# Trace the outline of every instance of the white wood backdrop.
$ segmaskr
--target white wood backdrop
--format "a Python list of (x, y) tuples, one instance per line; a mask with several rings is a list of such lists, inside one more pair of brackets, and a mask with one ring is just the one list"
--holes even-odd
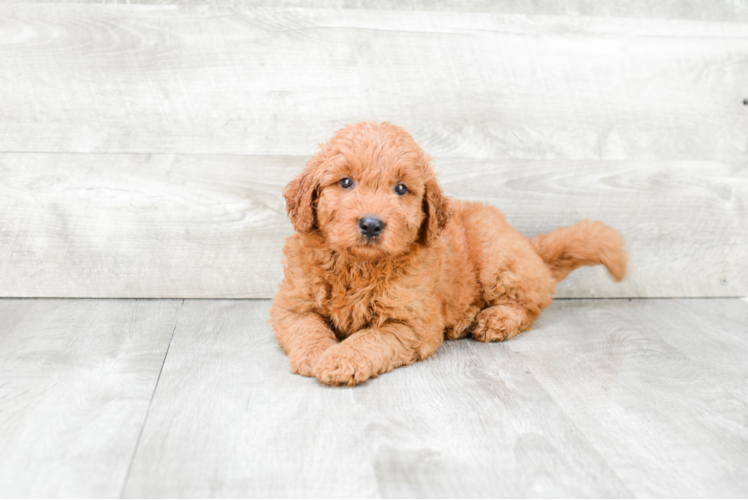
[(536, 0), (529, 2), (525, 0), (473, 0), (469, 2), (462, 0), (410, 0), (406, 2), (399, 0), (19, 0), (8, 0), (8, 2), (23, 3), (133, 4), (196, 5), (204, 4), (239, 7), (294, 7), (344, 9), (362, 9), (416, 11), (452, 11), (510, 13), (530, 15), (562, 15), (637, 18), (686, 19), (716, 21), (748, 21), (748, 4), (733, 0), (679, 0), (675, 2), (658, 2), (649, 0)]
[(748, 105), (748, 8), (743, 3), (689, 1), (671, 7), (644, 2), (541, 2), (531, 9), (514, 2), (473, 4), (464, 11), (458, 2), (444, 0), (430, 6), (420, 2), (404, 8), (384, 0), (365, 10), (358, 3), (324, 1), (274, 7), (270, 2), (216, 2), (210, 6), (177, 5), (197, 2), (149, 2), (126, 4), (20, 2), (0, 6), (0, 297), (271, 297), (281, 276), (280, 246), (292, 229), (285, 218), (280, 189), (298, 172), (317, 145), (343, 124), (363, 120), (388, 120), (405, 127), (434, 158), (446, 191), (459, 198), (484, 200), (499, 206), (518, 229), (529, 235), (584, 218), (601, 219), (623, 232), (631, 257), (631, 276), (622, 284), (612, 284), (600, 269), (578, 271), (559, 287), (559, 297), (739, 296), (748, 294)]

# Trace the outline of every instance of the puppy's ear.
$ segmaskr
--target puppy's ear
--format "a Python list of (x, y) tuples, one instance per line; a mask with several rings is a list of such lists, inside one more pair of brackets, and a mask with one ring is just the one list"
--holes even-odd
[(424, 244), (429, 245), (435, 242), (447, 224), (453, 213), (452, 209), (446, 197), (435, 179), (432, 178), (425, 183), (425, 191), (423, 199), (423, 209), (425, 216), (421, 230), (421, 239)]
[(287, 213), (296, 231), (302, 233), (307, 233), (312, 231), (315, 226), (315, 204), (318, 185), (316, 172), (321, 162), (321, 155), (318, 153), (309, 161), (300, 175), (289, 183), (285, 188), (283, 193), (286, 203), (286, 207)]

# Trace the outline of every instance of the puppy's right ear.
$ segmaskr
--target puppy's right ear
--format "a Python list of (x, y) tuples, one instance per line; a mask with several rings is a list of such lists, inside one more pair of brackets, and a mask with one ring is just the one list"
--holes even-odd
[(286, 207), (287, 213), (296, 231), (302, 233), (309, 233), (314, 229), (316, 217), (315, 214), (315, 204), (318, 185), (316, 172), (322, 161), (322, 154), (318, 151), (306, 165), (302, 173), (288, 184), (285, 188), (283, 193), (286, 203)]

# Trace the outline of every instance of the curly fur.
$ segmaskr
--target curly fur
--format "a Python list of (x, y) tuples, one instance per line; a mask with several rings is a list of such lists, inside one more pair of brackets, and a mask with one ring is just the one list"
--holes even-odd
[[(429, 158), (406, 131), (388, 123), (358, 123), (339, 130), (330, 141), (323, 143), (301, 173), (284, 190), (288, 213), (296, 232), (286, 240), (283, 251), (285, 275), (271, 309), (271, 324), (294, 372), (331, 385), (352, 385), (430, 356), (444, 340), (468, 336), (483, 342), (506, 340), (527, 329), (551, 301), (556, 284), (578, 266), (604, 264), (617, 281), (624, 277), (627, 259), (619, 233), (600, 222), (583, 221), (528, 240), (508, 224), (499, 209), (479, 203), (461, 202), (445, 196), (436, 180)], [(372, 241), (362, 237), (357, 220), (373, 215), (385, 222), (384, 231)], [(356, 184), (347, 190), (338, 183), (347, 176)], [(393, 188), (403, 182), (409, 191), (399, 196)]]

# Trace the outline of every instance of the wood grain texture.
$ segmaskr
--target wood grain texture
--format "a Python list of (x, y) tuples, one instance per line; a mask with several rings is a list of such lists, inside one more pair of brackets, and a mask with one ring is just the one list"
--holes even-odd
[[(269, 301), (168, 301), (0, 299), (0, 497), (165, 497), (437, 497), (745, 497), (748, 491), (748, 301), (736, 299), (668, 300), (570, 300), (554, 302), (531, 330), (505, 343), (480, 344), (468, 339), (445, 343), (430, 359), (397, 370), (352, 389), (332, 388), (290, 373), (286, 358), (266, 324)], [(173, 331), (173, 336), (155, 394), (153, 390)]]
[(56, 4), (3, 4), (0, 8), (2, 27), (0, 46), (0, 151), (53, 152), (220, 153), (264, 155), (309, 155), (316, 144), (345, 123), (373, 119), (393, 121), (411, 131), (425, 149), (441, 157), (743, 161), (748, 157), (748, 109), (743, 104), (748, 66), (748, 27), (745, 23), (466, 12), (277, 8), (210, 6)]
[[(211, 0), (209, 4), (236, 7), (295, 7), (308, 8), (425, 11), (478, 12), (507, 13), (533, 15), (552, 15), (631, 18), (682, 19), (737, 22), (748, 22), (748, 5), (730, 0), (715, 0), (708, 2), (697, 0), (680, 0), (676, 2), (660, 2), (649, 0), (630, 0), (624, 3), (617, 0), (566, 0), (562, 2), (551, 0), (538, 0), (531, 2), (520, 0), (478, 0), (467, 2), (460, 0), (414, 0), (406, 2), (399, 0)], [(106, 4), (205, 5), (205, 0), (6, 0), (10, 3), (69, 3)]]
[(468, 339), (446, 343), (428, 360), (388, 373), (353, 389), (328, 388), (311, 379), (290, 374), (286, 358), (265, 323), (270, 301), (185, 301), (125, 491), (127, 497), (179, 496), (450, 497), (734, 497), (748, 494), (747, 364), (748, 303), (737, 299), (558, 301), (549, 308), (536, 328), (504, 343), (480, 344)]
[(286, 358), (265, 322), (270, 301), (185, 301), (125, 492), (126, 497), (259, 497), (542, 496), (630, 496), (629, 491), (528, 373), (518, 358), (500, 345), (484, 346), (472, 342), (450, 343), (429, 361), (396, 371), (354, 391), (325, 387), (314, 380), (290, 374)]
[[(384, 118), (405, 126), (435, 159), (446, 190), (457, 197), (487, 201), (500, 207), (516, 227), (528, 236), (585, 218), (601, 219), (623, 232), (632, 256), (631, 277), (622, 285), (612, 284), (601, 269), (579, 271), (558, 288), (560, 297), (745, 296), (748, 292), (748, 227), (746, 178), (748, 109), (743, 103), (748, 66), (748, 30), (740, 5), (717, 2), (703, 8), (688, 2), (668, 7), (640, 0), (631, 7), (632, 19), (620, 18), (620, 4), (584, 2), (534, 3), (532, 10), (515, 2), (473, 4), (466, 10), (447, 0), (433, 4), (413, 4), (411, 11), (388, 10), (387, 2), (375, 2), (370, 11), (353, 1), (334, 5), (344, 9), (271, 7), (250, 2), (203, 5), (13, 3), (0, 5), (0, 230), (0, 296), (121, 297), (271, 297), (281, 276), (279, 256), (283, 238), (290, 233), (279, 192), (317, 145), (343, 123)], [(656, 19), (668, 11), (674, 19)]]
[(0, 155), (0, 174), (3, 178), (0, 217), (7, 225), (0, 228), (1, 268), (5, 274), (3, 296), (151, 297), (271, 297), (280, 279), (281, 242), (293, 230), (286, 218), (280, 185), (292, 177), (302, 161), (282, 158), (226, 156), (222, 157), (151, 155)]
[(744, 497), (748, 492), (748, 335), (748, 304), (744, 301), (691, 300), (687, 301), (558, 301), (543, 315), (533, 331), (505, 345), (516, 353), (553, 398), (636, 497)]
[(267, 325), (269, 301), (188, 301), (184, 304), (125, 491), (125, 497), (379, 497), (372, 465), (368, 460), (361, 429), (356, 425), (361, 411), (352, 393), (315, 385), (311, 379), (291, 376), (285, 356)]
[(175, 323), (180, 301), (0, 300), (0, 497), (116, 497), (120, 495)]
[[(282, 277), (281, 248), (283, 239), (292, 232), (281, 194), (283, 185), (298, 173), (308, 157), (281, 156), (0, 154), (0, 275), (0, 296), (272, 298)], [(436, 157), (435, 164), (446, 192), (461, 199), (486, 201), (500, 208), (514, 226), (529, 237), (586, 218), (602, 220), (623, 233), (631, 259), (629, 277), (622, 283), (614, 283), (602, 268), (580, 269), (558, 286), (558, 297), (748, 296), (748, 167), (743, 163), (693, 162), (555, 161), (453, 159)]]

